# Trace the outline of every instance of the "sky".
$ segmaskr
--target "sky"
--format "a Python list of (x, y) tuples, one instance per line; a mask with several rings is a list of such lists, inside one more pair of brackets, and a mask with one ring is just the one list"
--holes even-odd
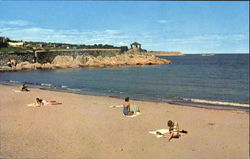
[(4, 1), (0, 0), (0, 36), (5, 36), (15, 40), (57, 42), (76, 44), (109, 44), (117, 46), (128, 46), (135, 41), (141, 43), (143, 49), (158, 51), (180, 51), (186, 54), (211, 53), (249, 53), (249, 2), (245, 1), (188, 1), (184, 2), (178, 1)]

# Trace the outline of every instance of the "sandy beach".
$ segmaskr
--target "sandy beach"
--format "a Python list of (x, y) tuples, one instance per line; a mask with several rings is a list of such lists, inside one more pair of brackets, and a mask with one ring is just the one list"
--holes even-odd
[[(166, 103), (131, 100), (130, 103), (138, 105), (142, 111), (141, 115), (133, 118), (125, 117), (122, 113), (122, 108), (111, 108), (110, 106), (123, 104), (123, 99), (101, 96), (84, 95), (44, 90), (34, 88), (30, 88), (31, 92), (15, 92), (16, 86), (0, 85), (0, 154), (1, 158), (73, 158), (94, 159), (98, 158), (109, 159), (159, 159), (174, 158), (178, 159), (197, 158), (211, 158), (238, 159), (249, 158), (249, 112), (238, 110), (225, 110), (198, 108), (194, 107), (175, 105)], [(149, 134), (149, 131), (165, 128), (167, 128), (166, 122), (170, 119), (174, 121), (178, 121), (180, 128), (188, 131), (188, 134), (178, 139), (174, 139), (169, 142), (166, 138), (156, 138), (155, 135)], [(55, 100), (62, 103), (62, 105), (35, 107), (28, 107), (27, 104), (34, 102), (36, 97), (48, 100)]]

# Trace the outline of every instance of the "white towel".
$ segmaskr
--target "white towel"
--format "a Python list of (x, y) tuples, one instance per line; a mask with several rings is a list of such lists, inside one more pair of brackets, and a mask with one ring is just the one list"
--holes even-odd
[[(156, 135), (157, 138), (163, 137), (165, 134), (169, 133), (169, 129), (160, 129), (153, 131), (149, 131), (150, 134), (152, 134)], [(157, 134), (158, 131), (160, 134)]]
[(112, 106), (108, 106), (111, 108), (122, 108), (124, 106), (122, 105), (116, 105)]
[(126, 117), (128, 117), (132, 118), (137, 116), (141, 114), (140, 112), (136, 112), (135, 114), (131, 115), (126, 115)]
[(15, 92), (18, 93), (25, 92), (29, 92), (27, 91), (23, 91), (11, 89)]
[(12, 89), (14, 92), (19, 93), (22, 91), (18, 90)]
[(28, 107), (40, 107), (40, 105), (36, 103), (30, 103), (32, 104), (27, 104)]

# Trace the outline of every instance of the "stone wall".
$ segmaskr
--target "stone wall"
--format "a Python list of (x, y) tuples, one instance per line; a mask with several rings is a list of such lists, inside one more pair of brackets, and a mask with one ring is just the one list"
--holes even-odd
[(6, 65), (9, 60), (11, 59), (15, 59), (17, 63), (24, 62), (22, 61), (27, 61), (31, 63), (34, 62), (34, 53), (0, 53), (0, 65)]

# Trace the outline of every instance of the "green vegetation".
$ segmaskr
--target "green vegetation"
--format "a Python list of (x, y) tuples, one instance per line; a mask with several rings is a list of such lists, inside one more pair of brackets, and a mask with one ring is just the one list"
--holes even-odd
[(0, 37), (0, 48), (7, 47), (7, 42), (9, 39), (4, 37)]
[(29, 42), (25, 42), (25, 46), (30, 47), (37, 47), (39, 48), (52, 50), (54, 49), (58, 50), (63, 49), (101, 49), (99, 48), (108, 49), (112, 49), (119, 48), (121, 47), (112, 46), (114, 45), (110, 45), (104, 44), (106, 45), (100, 44), (89, 45), (81, 44), (75, 44), (59, 43), (55, 43), (47, 42), (49, 43), (43, 42), (35, 42), (27, 41)]
[[(71, 49), (120, 49), (123, 51), (127, 51), (129, 47), (125, 46), (117, 47), (112, 45), (102, 44), (87, 45), (83, 44), (73, 44), (61, 43), (45, 42), (41, 42), (25, 41), (21, 41), (11, 40), (8, 38), (4, 37), (0, 37), (0, 52), (26, 52), (29, 50), (45, 50), (47, 51), (52, 50)], [(8, 44), (8, 42), (22, 42), (24, 43), (23, 46), (19, 47), (10, 47)]]
[(10, 47), (2, 47), (1, 49), (0, 47), (0, 52), (5, 52), (3, 53), (8, 52), (27, 52), (28, 50), (24, 48)]

